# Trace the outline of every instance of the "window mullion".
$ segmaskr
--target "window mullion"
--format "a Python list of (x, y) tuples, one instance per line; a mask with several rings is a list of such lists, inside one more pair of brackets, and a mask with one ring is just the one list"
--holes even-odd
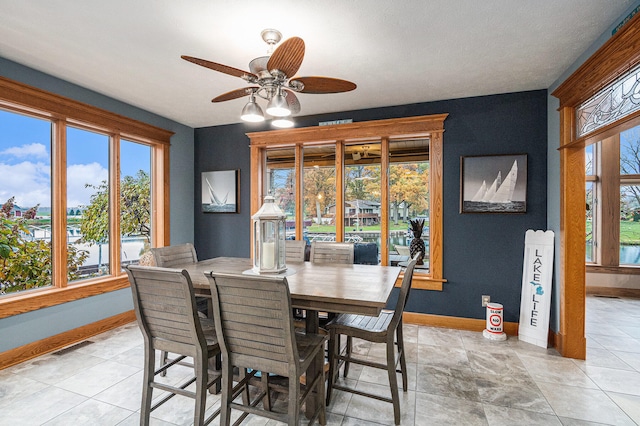
[[(335, 218), (345, 218), (345, 193), (344, 176), (345, 172), (344, 149), (344, 141), (337, 141), (335, 145), (335, 165), (336, 187), (336, 209)], [(343, 220), (336, 219), (336, 229), (335, 231), (336, 235), (335, 240), (341, 242), (345, 240), (345, 233)]]
[(120, 180), (120, 135), (113, 135), (110, 137), (109, 152), (109, 226), (110, 231), (109, 242), (109, 260), (111, 267), (111, 274), (115, 276), (121, 275), (121, 238), (120, 215), (121, 217), (120, 194), (121, 189)]
[(68, 283), (67, 276), (67, 218), (66, 214), (67, 194), (67, 154), (66, 131), (66, 122), (63, 120), (53, 120), (52, 124), (51, 159), (52, 188), (51, 219), (51, 229), (52, 282), (53, 286), (59, 288), (66, 287)]
[(296, 144), (295, 148), (295, 212), (296, 240), (302, 240), (304, 229), (303, 223), (304, 219), (304, 188), (303, 171), (304, 167), (303, 158), (303, 144)]
[(598, 234), (600, 245), (600, 264), (603, 266), (618, 266), (619, 260), (620, 211), (620, 166), (619, 137), (616, 135), (602, 141), (601, 146), (601, 177), (602, 181), (600, 185), (601, 193), (601, 202), (599, 203), (600, 221), (600, 225)]
[(380, 205), (381, 215), (380, 223), (381, 241), (381, 265), (389, 265), (389, 217), (390, 213), (389, 208), (390, 204), (389, 195), (389, 138), (384, 136), (381, 140), (381, 168), (380, 172), (381, 194)]

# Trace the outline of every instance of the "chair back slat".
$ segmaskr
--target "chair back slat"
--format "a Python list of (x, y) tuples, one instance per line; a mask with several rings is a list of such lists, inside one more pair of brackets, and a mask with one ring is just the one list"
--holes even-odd
[(153, 340), (156, 348), (162, 350), (167, 346), (183, 348), (186, 353), (195, 353), (197, 346), (207, 345), (199, 322), (192, 283), (186, 271), (175, 269), (134, 265), (130, 265), (126, 268), (131, 286), (136, 316), (145, 339)]
[(194, 247), (190, 242), (185, 244), (181, 244), (158, 248), (152, 248), (151, 251), (154, 257), (156, 264), (156, 266), (170, 268), (180, 265), (197, 262), (197, 255)]
[(396, 326), (402, 318), (402, 315), (406, 305), (411, 288), (413, 274), (419, 253), (414, 258), (410, 260), (404, 272), (403, 280), (401, 286), (399, 295), (391, 323), (390, 329), (394, 330)]
[(291, 366), (297, 362), (297, 349), (295, 345), (290, 294), (285, 277), (257, 276), (238, 274), (227, 274), (212, 272), (209, 278), (213, 300), (214, 320), (223, 356), (227, 356), (231, 364), (240, 367), (247, 367), (282, 375), (288, 375)]
[(286, 262), (305, 262), (305, 257), (306, 241), (302, 240), (285, 240), (286, 256)]
[(353, 243), (325, 242), (313, 241), (311, 245), (311, 251), (310, 258), (311, 262), (316, 263), (345, 264), (353, 264), (354, 260), (354, 247)]

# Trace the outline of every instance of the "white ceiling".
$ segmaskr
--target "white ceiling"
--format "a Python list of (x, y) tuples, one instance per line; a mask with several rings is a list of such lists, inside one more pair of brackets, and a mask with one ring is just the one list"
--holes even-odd
[(194, 65), (179, 58), (182, 53), (247, 70), (250, 59), (267, 54), (259, 32), (266, 28), (276, 28), (287, 38), (297, 35), (306, 41), (306, 54), (298, 75), (320, 75), (350, 80), (359, 85), (355, 91), (341, 94), (298, 94), (303, 115), (547, 88), (634, 2), (630, 0), (333, 0), (233, 0), (0, 0), (0, 56), (193, 127), (237, 123), (246, 98), (214, 104), (209, 101), (219, 94), (246, 86), (243, 80)]

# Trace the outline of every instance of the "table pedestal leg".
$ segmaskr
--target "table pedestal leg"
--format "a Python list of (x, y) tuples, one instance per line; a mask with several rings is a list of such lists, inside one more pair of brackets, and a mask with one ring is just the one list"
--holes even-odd
[[(314, 361), (310, 364), (306, 372), (307, 384), (311, 384), (312, 379), (324, 366), (324, 350), (321, 350)], [(318, 334), (319, 330), (319, 326), (318, 311), (306, 310), (306, 333)], [(316, 394), (315, 397), (308, 398), (305, 405), (306, 409), (306, 417), (311, 418), (315, 412), (318, 401), (324, 401), (324, 396), (319, 396)]]

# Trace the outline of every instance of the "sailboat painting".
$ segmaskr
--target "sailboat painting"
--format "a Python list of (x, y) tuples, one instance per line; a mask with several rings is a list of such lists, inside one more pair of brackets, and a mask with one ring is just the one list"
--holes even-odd
[(237, 202), (239, 182), (239, 170), (229, 170), (227, 171), (214, 171), (202, 173), (202, 186), (201, 190), (202, 198), (202, 211), (206, 213), (238, 213), (238, 202)]
[(527, 167), (527, 154), (521, 154), (517, 155), (473, 156), (461, 157), (461, 200), (460, 209), (461, 213), (526, 213)]

